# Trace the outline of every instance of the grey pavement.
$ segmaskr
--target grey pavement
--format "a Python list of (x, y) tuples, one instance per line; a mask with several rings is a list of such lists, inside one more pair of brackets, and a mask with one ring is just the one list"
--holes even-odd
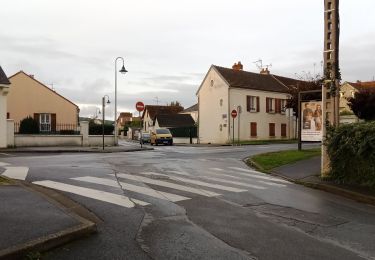
[(0, 185), (0, 252), (0, 258), (4, 257), (13, 258), (21, 251), (25, 249), (32, 250), (41, 246), (45, 247), (49, 240), (53, 240), (58, 243), (59, 236), (64, 237), (71, 234), (75, 229), (75, 233), (82, 225), (81, 220), (70, 213), (66, 211), (47, 200), (41, 195), (21, 185), (13, 184)]
[(300, 180), (312, 177), (312, 176), (316, 176), (320, 174), (321, 164), (321, 158), (319, 157), (314, 157), (309, 159), (296, 162), (296, 163), (285, 165), (274, 169), (271, 171), (282, 175), (288, 178), (295, 180)]

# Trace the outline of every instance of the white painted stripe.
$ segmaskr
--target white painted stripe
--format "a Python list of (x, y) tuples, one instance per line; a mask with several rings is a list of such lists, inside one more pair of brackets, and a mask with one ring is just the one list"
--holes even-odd
[[(254, 181), (254, 177), (255, 179), (259, 179), (265, 180), (282, 183), (288, 183), (287, 181), (280, 179), (270, 177), (266, 176), (249, 174), (243, 173), (235, 173), (235, 174), (246, 177), (246, 179), (245, 179), (242, 177), (235, 176), (227, 174), (222, 173), (210, 172), (204, 172), (211, 175), (222, 176), (223, 176), (239, 180), (248, 181)], [(259, 180), (255, 180), (256, 181), (260, 182)]]
[[(165, 192), (161, 192), (147, 187), (143, 187), (125, 183), (124, 182), (120, 182), (121, 187), (126, 190), (138, 193), (157, 198), (174, 202), (192, 199), (190, 198)], [(117, 181), (108, 179), (85, 176), (87, 177), (82, 177), (72, 178), (70, 179), (86, 182), (114, 187), (119, 187)]]
[(10, 156), (10, 154), (6, 153), (0, 153), (0, 154), (8, 156)]
[(248, 187), (250, 188), (263, 190), (266, 189), (265, 187), (261, 186), (259, 186), (242, 182), (239, 182), (233, 181), (217, 178), (212, 177), (200, 176), (202, 178), (219, 182), (227, 183), (241, 186)]
[(209, 191), (181, 185), (163, 181), (147, 178), (145, 177), (132, 175), (123, 173), (118, 173), (117, 176), (122, 178), (126, 178), (132, 180), (138, 181), (150, 184), (158, 185), (159, 186), (166, 187), (187, 192), (210, 197), (222, 195), (217, 193)]
[(264, 181), (259, 181), (257, 182), (272, 186), (282, 187), (286, 187), (286, 185), (277, 183), (270, 182)]
[(27, 176), (29, 168), (27, 167), (5, 167), (6, 170), (1, 174), (3, 175), (10, 178), (15, 179), (21, 180), (25, 180)]
[(227, 168), (231, 169), (244, 172), (253, 173), (259, 173), (258, 171), (247, 169), (236, 167), (229, 167)]
[[(266, 176), (266, 175), (256, 171), (252, 172), (252, 174), (242, 172), (238, 172), (232, 171), (230, 172), (232, 173), (243, 176), (250, 178), (262, 179), (265, 180), (277, 182), (282, 183), (289, 183), (289, 182), (285, 180), (272, 177)], [(235, 168), (237, 167), (232, 167)], [(240, 167), (239, 169), (241, 169)]]
[(6, 166), (11, 164), (8, 163), (2, 162), (1, 162), (0, 163), (0, 167)]
[(86, 197), (106, 202), (114, 204), (128, 208), (134, 207), (134, 203), (144, 206), (150, 204), (145, 202), (133, 199), (131, 201), (128, 197), (121, 195), (115, 194), (98, 190), (77, 186), (46, 180), (44, 181), (37, 181), (32, 183), (46, 187), (75, 194)]
[(167, 171), (169, 172), (180, 175), (189, 176), (190, 176), (190, 174), (186, 172), (178, 171)]
[(234, 192), (241, 192), (248, 191), (241, 189), (232, 187), (224, 186), (218, 184), (214, 184), (200, 181), (197, 180), (187, 179), (188, 178), (169, 176), (169, 175), (151, 172), (142, 172), (141, 174), (153, 175), (162, 176), (170, 179), (184, 182), (194, 184), (211, 188), (219, 189)]
[(224, 169), (218, 168), (210, 168), (210, 170), (220, 171), (224, 171)]
[(179, 177), (174, 179), (188, 183), (195, 184), (201, 186), (203, 186), (216, 189), (228, 191), (235, 192), (243, 192), (247, 191), (247, 190), (235, 188), (233, 187), (226, 186), (215, 184), (204, 182), (199, 181), (195, 180), (188, 179), (186, 178)]

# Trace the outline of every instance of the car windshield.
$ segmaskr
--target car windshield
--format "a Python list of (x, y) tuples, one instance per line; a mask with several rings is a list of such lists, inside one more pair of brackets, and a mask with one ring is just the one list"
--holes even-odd
[(157, 129), (156, 132), (158, 134), (170, 134), (170, 131), (167, 129)]
[(143, 133), (142, 136), (145, 137), (150, 137), (150, 134), (148, 133)]

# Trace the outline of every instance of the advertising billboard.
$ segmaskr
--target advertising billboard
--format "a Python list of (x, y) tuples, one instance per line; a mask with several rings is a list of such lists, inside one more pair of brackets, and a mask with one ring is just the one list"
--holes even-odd
[(323, 126), (322, 117), (322, 101), (309, 101), (307, 102), (301, 102), (301, 112), (302, 110), (301, 117), (301, 141), (322, 141), (322, 130)]

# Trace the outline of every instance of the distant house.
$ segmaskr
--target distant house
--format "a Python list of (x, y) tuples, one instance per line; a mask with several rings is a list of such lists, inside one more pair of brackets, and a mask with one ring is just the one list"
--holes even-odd
[(7, 117), (7, 96), (9, 92), (10, 82), (7, 77), (0, 65), (0, 148), (8, 147), (7, 146), (7, 125), (6, 121)]
[(59, 130), (59, 126), (64, 125), (78, 125), (79, 110), (78, 106), (66, 98), (56, 92), (39, 81), (35, 79), (33, 75), (29, 75), (22, 71), (21, 71), (8, 78), (11, 83), (11, 89), (9, 92), (7, 108), (7, 117), (14, 120), (15, 122), (19, 122), (28, 116), (32, 117), (39, 122), (41, 132), (46, 132)]
[(154, 120), (157, 115), (169, 115), (176, 114), (184, 110), (184, 108), (180, 106), (171, 106), (151, 105), (146, 105), (142, 115), (143, 127), (143, 131), (149, 131), (153, 128), (154, 124)]
[(192, 118), (190, 114), (173, 114), (165, 115), (167, 114), (163, 114), (161, 115), (157, 115), (155, 116), (154, 125), (155, 129), (162, 128), (174, 128), (189, 127), (193, 127), (195, 126), (195, 122), (193, 118)]
[(340, 123), (352, 123), (360, 121), (357, 118), (354, 114), (348, 104), (349, 99), (355, 96), (355, 93), (361, 90), (371, 89), (375, 89), (375, 81), (371, 81), (365, 82), (358, 81), (354, 83), (352, 82), (345, 82), (341, 85), (340, 90)]
[[(292, 137), (293, 129), (293, 121), (286, 111), (286, 100), (291, 97), (288, 93), (290, 87), (297, 84), (298, 80), (271, 74), (268, 69), (262, 69), (261, 73), (256, 73), (244, 71), (241, 62), (234, 64), (232, 68), (226, 68), (212, 65), (206, 75), (197, 92), (199, 117), (198, 122), (199, 139), (201, 143), (227, 143), (232, 142), (234, 133), (234, 140), (280, 139)], [(231, 110), (237, 110), (238, 114), (233, 125), (233, 120), (231, 114)]]
[(121, 112), (118, 118), (117, 119), (117, 128), (119, 129), (123, 129), (126, 123), (132, 121), (133, 116), (132, 113), (128, 112)]
[(198, 103), (196, 104), (191, 106), (184, 110), (179, 113), (182, 114), (187, 114), (191, 115), (191, 116), (196, 123), (198, 120)]

